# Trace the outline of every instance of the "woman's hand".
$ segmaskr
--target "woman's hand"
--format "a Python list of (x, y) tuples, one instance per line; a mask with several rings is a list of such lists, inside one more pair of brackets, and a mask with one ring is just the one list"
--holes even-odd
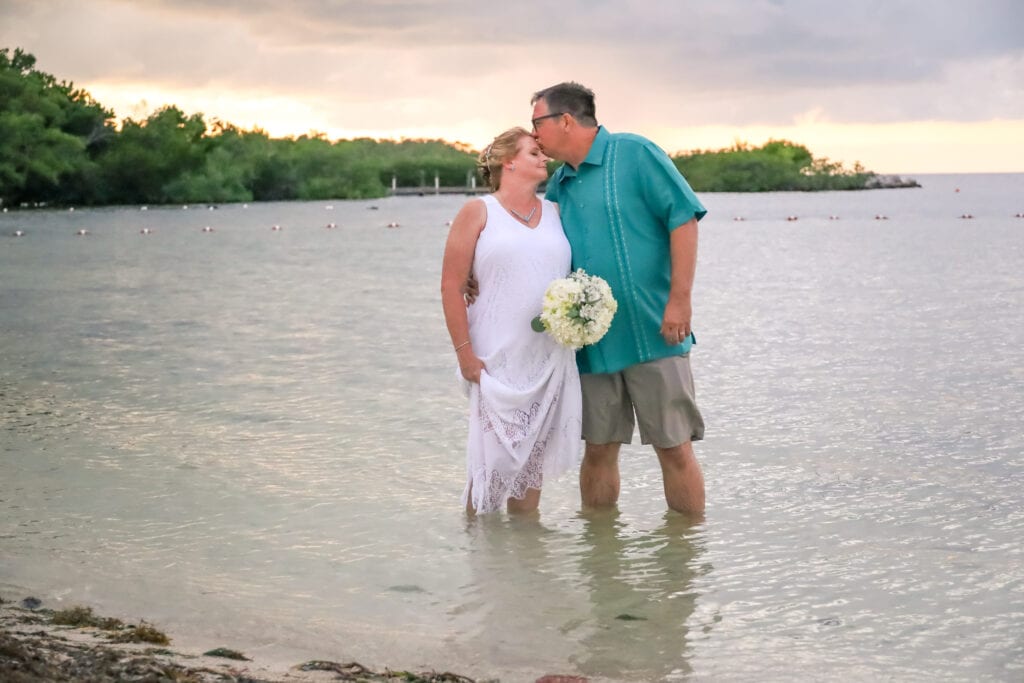
[(482, 360), (472, 353), (472, 349), (467, 346), (468, 350), (464, 354), (461, 349), (458, 354), (459, 362), (459, 366), (463, 377), (468, 381), (479, 384), (482, 371), (486, 368)]

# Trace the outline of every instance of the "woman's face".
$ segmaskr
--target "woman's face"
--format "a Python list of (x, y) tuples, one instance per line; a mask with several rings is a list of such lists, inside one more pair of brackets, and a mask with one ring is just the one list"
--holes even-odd
[(550, 159), (542, 152), (538, 142), (531, 136), (525, 135), (519, 138), (516, 155), (509, 162), (515, 164), (515, 172), (531, 173), (537, 176), (539, 182), (547, 178), (547, 164)]

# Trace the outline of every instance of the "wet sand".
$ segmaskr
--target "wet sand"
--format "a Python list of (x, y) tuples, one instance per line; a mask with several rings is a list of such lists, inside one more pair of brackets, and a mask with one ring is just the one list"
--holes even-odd
[[(204, 652), (190, 652), (173, 648), (173, 642), (154, 625), (144, 622), (129, 624), (95, 615), (86, 606), (54, 611), (34, 597), (18, 598), (0, 595), (0, 680), (11, 683), (38, 683), (84, 681), (92, 683), (119, 683), (124, 681), (190, 683), (229, 681), (241, 683), (315, 683), (325, 681), (432, 683), (499, 683), (499, 679), (474, 679), (451, 672), (414, 672), (394, 670), (374, 671), (355, 662), (312, 660), (283, 668), (213, 644)], [(549, 675), (537, 679), (536, 683), (586, 683), (586, 679), (573, 676)]]
[[(300, 663), (285, 670), (248, 658), (245, 654), (211, 646), (207, 653), (180, 651), (164, 638), (158, 627), (147, 623), (129, 624), (96, 616), (87, 608), (53, 611), (32, 597), (16, 600), (0, 595), (0, 680), (16, 683), (87, 681), (98, 683), (129, 681), (192, 683), (219, 681), (273, 682), (364, 681), (368, 682), (403, 681), (482, 683), (450, 672), (372, 671), (356, 662), (336, 662), (317, 660)], [(154, 642), (120, 642), (142, 638)], [(85, 625), (83, 620), (98, 625)]]

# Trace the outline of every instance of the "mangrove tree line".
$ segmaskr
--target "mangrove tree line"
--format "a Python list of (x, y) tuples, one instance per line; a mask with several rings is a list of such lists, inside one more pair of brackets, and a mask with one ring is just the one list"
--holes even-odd
[[(187, 114), (174, 106), (164, 107), (143, 120), (126, 119), (117, 125), (113, 114), (84, 91), (35, 68), (36, 58), (20, 49), (0, 49), (0, 204), (8, 206), (44, 204), (79, 205), (241, 202), (267, 200), (366, 198), (385, 196), (394, 182), (400, 187), (431, 187), (437, 177), (442, 186), (466, 186), (475, 170), (476, 152), (441, 140), (329, 140), (318, 134), (273, 139), (261, 130), (243, 130), (223, 121), (206, 122), (201, 114)], [(737, 145), (733, 149), (682, 154), (673, 158), (696, 191), (739, 191), (857, 189), (871, 186), (875, 175), (858, 167), (848, 172), (839, 164), (814, 159), (805, 147), (785, 141), (772, 141), (759, 148)]]

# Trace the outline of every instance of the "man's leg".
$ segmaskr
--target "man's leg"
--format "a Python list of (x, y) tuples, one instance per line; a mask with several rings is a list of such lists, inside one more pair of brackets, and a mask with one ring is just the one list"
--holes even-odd
[(705, 491), (703, 475), (700, 466), (695, 457), (691, 441), (677, 446), (666, 448), (654, 447), (662, 468), (665, 496), (668, 506), (675, 511), (694, 517), (702, 517), (705, 509)]
[(580, 471), (580, 488), (583, 507), (595, 508), (615, 506), (619, 497), (620, 485), (618, 458), (620, 443), (593, 444), (587, 441)]
[[(703, 474), (693, 452), (692, 441), (702, 439), (704, 431), (704, 422), (696, 403), (688, 356), (675, 356), (632, 366), (624, 372), (625, 380), (635, 407), (642, 441), (653, 445), (662, 469), (665, 498), (670, 509), (694, 517), (702, 517), (705, 507), (705, 492)], [(661, 448), (656, 444), (679, 444)]]

